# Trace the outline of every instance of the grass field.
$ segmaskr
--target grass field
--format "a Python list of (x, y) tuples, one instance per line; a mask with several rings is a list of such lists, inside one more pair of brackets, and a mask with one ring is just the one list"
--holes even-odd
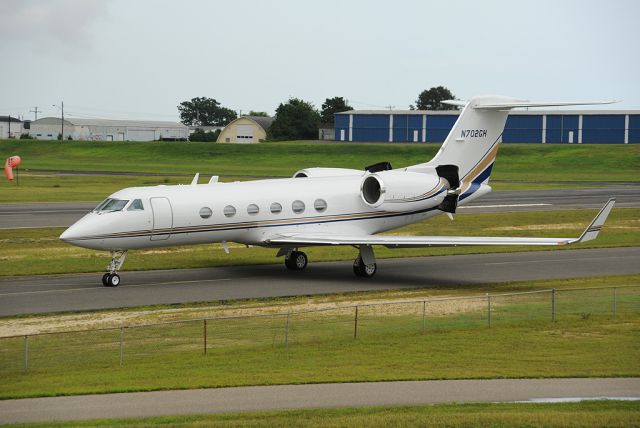
[[(420, 235), (449, 235), (544, 236), (578, 236), (596, 214), (598, 210), (570, 210), (570, 211), (475, 214), (459, 214), (453, 222), (442, 216), (393, 231), (394, 234)], [(0, 239), (0, 276), (88, 272), (102, 271), (108, 262), (108, 253), (83, 249), (66, 244), (58, 240), (62, 228), (3, 230)], [(192, 246), (130, 251), (124, 271), (156, 269), (205, 267), (231, 265), (281, 263), (282, 259), (276, 259), (274, 249), (249, 248), (239, 245), (232, 246), (230, 256), (224, 253), (220, 245), (209, 244)], [(598, 239), (587, 243), (563, 248), (587, 248), (640, 245), (640, 209), (614, 209)], [(402, 249), (375, 249), (379, 258), (396, 257), (543, 250), (550, 247), (450, 247), (446, 248)], [(349, 247), (317, 247), (308, 249), (310, 262), (336, 260), (349, 260), (355, 258), (356, 250)]]
[(18, 425), (32, 427), (71, 427), (128, 426), (132, 427), (155, 426), (198, 427), (206, 426), (215, 427), (372, 427), (476, 427), (500, 428), (505, 427), (561, 427), (565, 428), (580, 427), (584, 428), (595, 427), (636, 427), (640, 425), (640, 401), (589, 401), (588, 402), (553, 404), (504, 403), (496, 404), (459, 404), (392, 407), (377, 407), (253, 412), (212, 415), (177, 416), (134, 419), (115, 419)]
[[(551, 293), (493, 297), (490, 328), (485, 293), (477, 293), (476, 299), (436, 300), (445, 296), (473, 295), (480, 287), (433, 289), (261, 300), (250, 302), (229, 302), (165, 312), (159, 308), (129, 309), (125, 312), (139, 311), (141, 318), (131, 318), (122, 332), (118, 327), (126, 319), (116, 311), (100, 311), (78, 314), (14, 317), (1, 320), (2, 325), (56, 324), (57, 333), (29, 337), (29, 368), (24, 372), (24, 337), (0, 338), (0, 398), (150, 390), (270, 384), (429, 379), (547, 377), (639, 376), (637, 336), (640, 332), (640, 287), (621, 287), (638, 280), (638, 275), (577, 280), (538, 281), (490, 286), (484, 291), (498, 292), (555, 288), (556, 322), (551, 322)], [(576, 285), (617, 285), (615, 318), (612, 303), (612, 289), (573, 290)], [(357, 325), (353, 306), (344, 306), (359, 301)], [(98, 327), (115, 329), (98, 331), (76, 331)], [(424, 318), (421, 299), (429, 299)], [(370, 306), (381, 299), (392, 304)], [(201, 317), (219, 317), (204, 324)], [(207, 353), (203, 355), (205, 331)], [(167, 324), (148, 324), (160, 321), (171, 321)]]
[[(295, 142), (248, 145), (173, 142), (129, 143), (119, 144), (100, 142), (60, 142), (17, 140), (0, 140), (0, 155), (5, 157), (17, 154), (23, 158), (22, 169), (136, 172), (180, 174), (190, 175), (196, 173), (220, 175), (224, 177), (289, 177), (297, 170), (313, 166), (340, 167), (360, 169), (367, 165), (388, 159), (397, 167), (426, 162), (435, 154), (440, 145), (384, 144), (354, 144)], [(515, 145), (502, 145), (491, 178), (496, 182), (513, 180), (538, 183), (498, 184), (506, 188), (550, 186), (541, 182), (564, 182), (563, 186), (605, 181), (640, 182), (640, 145), (572, 145)], [(22, 176), (20, 188), (3, 180), (0, 186), (0, 203), (15, 202), (82, 200), (100, 200), (117, 189), (134, 185), (162, 184), (166, 179), (167, 183), (188, 182), (188, 177), (44, 177)]]
[(3, 379), (0, 398), (192, 388), (301, 383), (436, 379), (640, 376), (638, 339), (640, 333), (637, 294), (628, 295), (630, 312), (620, 313), (614, 320), (610, 315), (589, 309), (591, 297), (581, 304), (581, 296), (574, 295), (570, 304), (581, 305), (573, 315), (565, 308), (556, 323), (551, 323), (549, 306), (534, 300), (520, 303), (529, 315), (524, 316), (512, 301), (497, 305), (491, 328), (487, 327), (485, 305), (467, 306), (460, 312), (429, 316), (425, 334), (421, 334), (421, 318), (419, 314), (363, 313), (359, 319), (357, 340), (353, 338), (354, 324), (353, 310), (293, 317), (289, 322), (288, 346), (284, 342), (286, 321), (284, 317), (248, 318), (211, 321), (207, 324), (207, 354), (203, 354), (203, 321), (138, 328), (128, 328), (124, 331), (123, 366), (119, 365), (119, 330), (53, 334), (29, 337), (29, 371), (23, 372), (23, 337), (0, 340), (0, 375)]

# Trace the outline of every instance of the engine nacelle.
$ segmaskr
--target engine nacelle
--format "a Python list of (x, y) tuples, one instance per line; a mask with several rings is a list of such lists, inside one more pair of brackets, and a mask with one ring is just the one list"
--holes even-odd
[(366, 172), (360, 170), (343, 168), (327, 168), (315, 167), (313, 168), (308, 168), (297, 171), (293, 176), (293, 178), (318, 177), (328, 177), (345, 176), (362, 175)]
[(414, 172), (398, 171), (390, 170), (367, 175), (361, 182), (360, 192), (363, 201), (368, 205), (375, 208), (381, 207), (384, 203), (384, 208), (397, 209), (403, 204), (419, 204), (419, 206), (436, 206), (440, 204), (446, 195), (449, 186), (447, 181), (435, 175)]

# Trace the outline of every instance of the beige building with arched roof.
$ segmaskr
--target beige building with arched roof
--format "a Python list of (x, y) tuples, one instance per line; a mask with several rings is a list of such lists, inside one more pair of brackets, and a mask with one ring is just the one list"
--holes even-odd
[(258, 143), (266, 139), (268, 129), (274, 121), (273, 117), (250, 116), (242, 116), (229, 123), (220, 134), (217, 140), (218, 143)]

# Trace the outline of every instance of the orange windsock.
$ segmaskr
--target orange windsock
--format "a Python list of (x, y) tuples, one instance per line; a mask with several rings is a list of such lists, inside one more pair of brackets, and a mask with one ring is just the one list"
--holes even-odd
[(20, 164), (22, 159), (18, 156), (12, 156), (8, 158), (7, 158), (5, 162), (4, 171), (6, 176), (9, 181), (12, 181), (14, 178), (12, 169), (17, 168)]

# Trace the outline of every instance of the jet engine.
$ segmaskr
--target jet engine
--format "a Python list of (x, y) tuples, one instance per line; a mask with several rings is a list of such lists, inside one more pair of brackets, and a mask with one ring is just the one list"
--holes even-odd
[(308, 168), (297, 171), (293, 176), (293, 178), (318, 177), (328, 177), (345, 176), (362, 175), (365, 173), (363, 171), (359, 170), (343, 168), (327, 168), (316, 167), (312, 168)]
[(374, 208), (382, 207), (386, 209), (398, 209), (402, 203), (407, 204), (411, 203), (418, 204), (413, 206), (436, 206), (440, 204), (446, 195), (446, 191), (449, 187), (447, 180), (441, 178), (435, 175), (395, 170), (389, 170), (366, 175), (361, 183), (360, 190), (362, 200), (368, 205)]

